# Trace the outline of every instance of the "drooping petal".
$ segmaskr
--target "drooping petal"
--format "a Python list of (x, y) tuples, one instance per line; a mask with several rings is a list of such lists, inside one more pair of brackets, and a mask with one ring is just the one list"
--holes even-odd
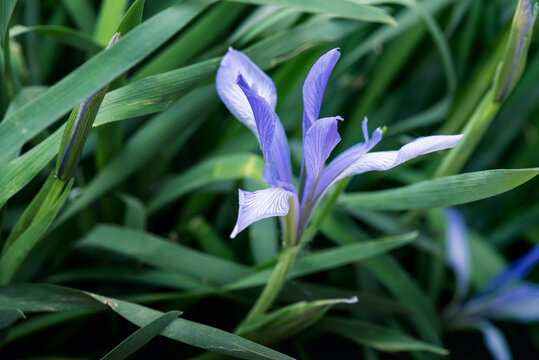
[(284, 216), (288, 214), (289, 210), (289, 198), (296, 196), (295, 193), (279, 187), (270, 187), (270, 188), (253, 192), (239, 190), (239, 205), (238, 218), (235, 226), (230, 236), (232, 238), (251, 224), (262, 219), (275, 216)]
[(447, 261), (455, 274), (457, 287), (455, 297), (456, 301), (461, 300), (464, 298), (469, 287), (470, 277), (470, 253), (466, 225), (462, 216), (455, 208), (448, 208), (445, 210), (446, 224), (446, 245)]
[(318, 119), (322, 101), (326, 86), (330, 75), (334, 67), (340, 56), (338, 49), (333, 49), (320, 57), (313, 66), (309, 72), (303, 86), (303, 101), (304, 105), (303, 120), (303, 136), (305, 136), (307, 131), (311, 126)]
[(320, 198), (333, 183), (349, 175), (343, 175), (352, 165), (360, 159), (382, 139), (382, 132), (380, 128), (376, 129), (370, 141), (367, 126), (367, 121), (366, 117), (363, 122), (363, 134), (365, 139), (365, 143), (359, 143), (349, 148), (334, 159), (324, 170), (321, 175), (315, 193), (315, 198)]
[(511, 360), (512, 358), (511, 352), (504, 335), (498, 328), (494, 326), (490, 323), (485, 321), (481, 321), (476, 324), (476, 327), (482, 332), (485, 345), (494, 359), (497, 360)]
[(236, 82), (238, 75), (241, 74), (249, 86), (256, 94), (264, 99), (270, 106), (272, 110), (275, 108), (277, 97), (275, 85), (269, 76), (268, 76), (251, 61), (246, 55), (239, 51), (229, 48), (228, 52), (222, 59), (216, 77), (216, 86), (219, 96), (225, 105), (234, 116), (248, 127), (258, 136), (254, 115), (244, 94)]
[(338, 121), (343, 119), (340, 116), (318, 119), (308, 130), (304, 138), (303, 157), (303, 161), (306, 171), (306, 178), (304, 190), (304, 194), (309, 194), (313, 185), (319, 177), (324, 167), (325, 163), (332, 151), (341, 139), (338, 133), (337, 126)]
[(495, 320), (507, 320), (525, 323), (537, 322), (539, 319), (539, 285), (530, 283), (523, 283), (513, 286), (509, 286), (485, 299), (484, 303), (478, 314), (483, 317)]
[[(383, 171), (388, 170), (418, 156), (437, 151), (454, 147), (461, 139), (462, 135), (454, 135), (452, 136), (439, 136), (421, 137), (405, 145), (399, 151), (389, 151), (369, 153), (363, 155), (349, 163), (348, 167), (339, 173), (331, 182), (334, 182), (349, 176), (356, 175), (370, 171)], [(331, 173), (326, 176), (331, 176)]]
[(250, 87), (241, 73), (236, 81), (239, 87), (244, 94), (253, 113), (256, 127), (263, 155), (265, 159), (265, 165), (263, 175), (263, 181), (270, 185), (286, 187), (288, 190), (293, 191), (291, 167), (289, 149), (286, 135), (278, 117), (269, 104)]
[(481, 291), (482, 293), (489, 292), (512, 281), (519, 280), (525, 278), (529, 273), (537, 264), (539, 261), (539, 243), (518, 259), (510, 264), (506, 269), (496, 276), (485, 285)]

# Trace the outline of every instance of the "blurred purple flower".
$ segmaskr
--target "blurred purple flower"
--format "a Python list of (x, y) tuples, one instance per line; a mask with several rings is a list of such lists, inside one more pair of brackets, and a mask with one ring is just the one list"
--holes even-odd
[(338, 50), (334, 49), (320, 57), (311, 69), (303, 85), (303, 157), (299, 191), (293, 186), (289, 149), (285, 131), (275, 111), (277, 97), (274, 82), (244, 54), (231, 48), (228, 52), (223, 58), (217, 73), (216, 82), (217, 91), (222, 101), (234, 116), (248, 127), (258, 137), (265, 162), (263, 180), (270, 188), (253, 192), (239, 190), (239, 200), (240, 206), (237, 222), (231, 234), (232, 238), (251, 224), (261, 219), (273, 216), (284, 216), (290, 213), (293, 217), (295, 241), (300, 239), (316, 205), (331, 186), (336, 182), (346, 177), (374, 170), (381, 171), (390, 169), (408, 160), (423, 154), (454, 147), (462, 136), (434, 136), (419, 138), (404, 146), (400, 150), (371, 153), (367, 154), (382, 138), (381, 128), (376, 129), (371, 138), (369, 137), (366, 118), (363, 123), (364, 142), (356, 144), (338, 156), (325, 167), (325, 163), (340, 139), (337, 129), (338, 122), (344, 120), (338, 116), (323, 118), (318, 118), (325, 89), (330, 75), (340, 55)]
[(502, 271), (494, 276), (482, 287), (478, 290), (475, 296), (465, 300), (464, 295), (468, 290), (470, 279), (470, 254), (466, 227), (461, 215), (454, 208), (447, 208), (446, 212), (447, 244), (447, 261), (455, 274), (457, 285), (455, 300), (445, 311), (445, 317), (450, 327), (455, 328), (476, 328), (483, 333), (485, 344), (494, 358), (498, 360), (511, 359), (511, 353), (500, 330), (489, 322), (499, 320), (527, 323), (539, 321), (539, 285), (525, 281), (524, 279), (539, 261), (539, 243), (518, 259), (510, 264)]

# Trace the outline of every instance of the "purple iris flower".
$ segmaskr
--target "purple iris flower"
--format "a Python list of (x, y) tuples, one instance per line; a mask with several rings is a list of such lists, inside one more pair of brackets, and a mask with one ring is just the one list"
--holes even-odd
[(326, 166), (324, 166), (332, 151), (341, 139), (337, 130), (338, 122), (344, 120), (339, 116), (318, 119), (323, 97), (329, 77), (340, 55), (338, 49), (331, 50), (318, 59), (309, 72), (303, 87), (303, 151), (302, 168), (299, 183), (299, 190), (294, 187), (290, 159), (289, 147), (284, 129), (274, 109), (277, 101), (276, 89), (273, 81), (244, 54), (230, 48), (223, 58), (217, 73), (216, 86), (220, 98), (232, 114), (249, 128), (258, 137), (265, 162), (263, 173), (263, 181), (271, 187), (253, 192), (239, 190), (239, 210), (237, 222), (231, 234), (232, 238), (251, 224), (264, 218), (291, 215), (295, 242), (300, 239), (317, 204), (332, 185), (346, 177), (370, 171), (381, 171), (390, 169), (408, 160), (423, 154), (453, 147), (460, 141), (461, 135), (449, 136), (433, 136), (419, 138), (404, 146), (400, 150), (368, 153), (383, 137), (380, 127), (369, 137), (366, 118), (363, 123), (364, 142), (356, 144), (338, 156)]
[(513, 358), (502, 332), (489, 321), (503, 320), (524, 323), (530, 323), (539, 321), (539, 285), (523, 280), (539, 261), (539, 244), (534, 247), (499, 273), (495, 275), (471, 297), (466, 300), (465, 296), (469, 289), (471, 269), (469, 248), (466, 225), (460, 213), (453, 208), (447, 208), (446, 213), (446, 221), (447, 261), (455, 274), (457, 289), (454, 300), (445, 311), (445, 318), (449, 328), (476, 328), (483, 333), (484, 342), (495, 360), (505, 360)]

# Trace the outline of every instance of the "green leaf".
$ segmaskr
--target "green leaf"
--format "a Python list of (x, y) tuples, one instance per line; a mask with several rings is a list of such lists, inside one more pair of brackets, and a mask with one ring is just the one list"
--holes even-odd
[(300, 11), (312, 13), (319, 13), (331, 16), (339, 17), (363, 21), (383, 23), (393, 25), (397, 25), (394, 19), (385, 12), (377, 7), (355, 3), (344, 0), (334, 0), (330, 2), (323, 0), (228, 0), (230, 1), (260, 5), (268, 5), (284, 7), (294, 9)]
[(130, 31), (140, 24), (142, 21), (143, 12), (144, 8), (145, 0), (136, 0), (129, 8), (123, 17), (115, 32), (121, 34), (119, 35), (124, 36)]
[(133, 196), (126, 194), (122, 194), (118, 197), (124, 202), (126, 208), (124, 218), (124, 225), (129, 228), (142, 231), (146, 228), (147, 215), (147, 211), (144, 205), (140, 200)]
[(341, 196), (339, 203), (346, 208), (363, 208), (379, 210), (403, 210), (453, 206), (483, 199), (506, 192), (534, 178), (539, 172), (539, 168), (506, 170), (505, 169), (481, 171), (434, 179), (394, 189), (368, 192), (349, 193)]
[(93, 33), (93, 30), (95, 22), (95, 12), (91, 3), (87, 0), (61, 0), (64, 6), (76, 25), (82, 30), (88, 34)]
[(17, 309), (7, 309), (5, 310), (0, 310), (0, 329), (3, 329), (10, 326), (17, 321), (22, 318), (26, 318), (24, 314), (21, 310)]
[(34, 33), (51, 37), (61, 43), (83, 51), (92, 53), (101, 51), (104, 47), (99, 44), (91, 37), (85, 33), (71, 28), (55, 25), (41, 25), (28, 27), (26, 26), (17, 25), (10, 29), (10, 36), (15, 37), (23, 34)]
[(201, 187), (206, 186), (221, 181), (249, 178), (262, 181), (262, 171), (264, 163), (260, 156), (252, 154), (233, 154), (231, 155), (223, 155), (208, 159), (183, 173), (178, 175), (167, 181), (153, 197), (149, 200), (148, 207), (151, 214), (176, 200), (181, 196)]
[[(368, 258), (374, 257), (394, 249), (408, 244), (417, 237), (417, 232), (389, 237), (380, 240), (370, 241), (341, 246), (333, 249), (319, 251), (297, 259), (293, 264), (286, 279), (290, 279), (315, 273), (328, 270), (355, 262), (359, 261), (363, 261)], [(228, 288), (233, 289), (237, 289), (263, 285), (271, 275), (272, 269), (263, 270), (239, 280), (229, 285)]]
[[(120, 153), (107, 164), (92, 180), (86, 187), (84, 192), (73, 202), (59, 218), (57, 224), (61, 223), (98, 198), (130, 175), (149, 160), (162, 148), (173, 141), (180, 144), (186, 142), (194, 131), (202, 124), (205, 112), (211, 109), (211, 105), (216, 99), (213, 87), (202, 87), (190, 93), (176, 102), (170, 108), (151, 119), (134, 134)], [(111, 50), (117, 46), (116, 44)]]
[[(292, 358), (250, 341), (218, 329), (184, 319), (178, 318), (169, 324), (161, 333), (163, 336), (210, 351), (213, 351), (228, 355), (245, 359), (283, 359), (290, 360)], [(129, 321), (139, 326), (145, 326), (161, 316), (163, 313), (143, 306), (115, 299), (105, 297), (93, 294), (89, 294), (97, 300), (108, 306), (114, 311)]]
[(58, 119), (83, 99), (88, 97), (121, 74), (143, 59), (177, 32), (202, 11), (212, 1), (188, 0), (179, 4), (170, 7), (146, 21), (124, 37), (114, 46), (107, 51), (102, 51), (50, 88), (46, 92), (0, 123), (0, 164), (10, 149), (19, 147)]
[[(0, 287), (0, 309), (26, 309), (30, 312), (35, 311), (62, 311), (73, 310), (73, 306), (86, 309), (102, 309), (108, 307), (121, 316), (138, 326), (144, 327), (161, 317), (165, 314), (147, 307), (124, 301), (74, 289), (50, 285), (20, 284)], [(164, 336), (199, 348), (245, 359), (251, 359), (255, 360), (262, 359), (291, 360), (292, 358), (243, 338), (215, 328), (180, 318), (176, 318), (159, 333)], [(70, 319), (72, 312), (64, 314)]]
[(96, 24), (95, 33), (95, 39), (100, 43), (105, 46), (114, 34), (117, 27), (124, 15), (124, 12), (130, 0), (102, 0)]
[(7, 29), (8, 29), (10, 20), (17, 1), (15, 0), (3, 0), (0, 5), (0, 48), (3, 48), (4, 44), (4, 40)]
[(62, 207), (66, 200), (72, 185), (73, 181), (66, 185), (55, 178), (52, 182), (61, 182), (61, 193), (53, 202), (49, 202), (45, 199), (40, 209), (27, 227), (17, 237), (9, 238), (3, 251), (0, 260), (0, 284), (5, 284), (11, 281), (30, 252), (47, 231)]
[(319, 300), (307, 302), (304, 301), (283, 307), (271, 313), (264, 315), (258, 320), (246, 326), (241, 334), (257, 342), (268, 344), (278, 343), (302, 331), (315, 323), (321, 319), (331, 307), (337, 304), (348, 304), (355, 303), (358, 299), (353, 298), (349, 299), (337, 299)]
[(129, 257), (163, 270), (176, 272), (186, 275), (204, 285), (223, 285), (251, 273), (250, 269), (242, 265), (195, 250), (178, 243), (174, 243), (146, 233), (129, 230), (123, 228), (107, 225), (100, 225), (82, 239), (78, 246), (98, 248), (109, 251)]
[(445, 349), (416, 339), (399, 331), (366, 322), (333, 317), (329, 318), (326, 317), (319, 322), (318, 327), (349, 339), (360, 345), (372, 347), (378, 350), (390, 352), (407, 351), (425, 351), (434, 353), (440, 355), (446, 355), (450, 352)]
[(102, 358), (102, 360), (123, 360), (149, 342), (168, 326), (173, 320), (180, 316), (181, 312), (176, 310), (174, 311), (169, 311), (136, 331)]

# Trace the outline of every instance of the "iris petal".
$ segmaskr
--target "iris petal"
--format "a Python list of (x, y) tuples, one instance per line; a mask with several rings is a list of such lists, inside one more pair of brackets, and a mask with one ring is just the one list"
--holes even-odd
[(320, 119), (311, 126), (307, 132), (304, 139), (303, 160), (306, 170), (305, 194), (309, 194), (313, 185), (319, 177), (328, 158), (332, 151), (341, 139), (337, 130), (337, 122), (343, 118), (338, 117), (332, 117)]
[(270, 187), (270, 188), (253, 192), (239, 190), (239, 209), (237, 222), (230, 236), (233, 239), (237, 234), (256, 221), (266, 218), (276, 216), (284, 216), (288, 214), (289, 210), (289, 198), (296, 196), (295, 193), (279, 187)]
[(470, 253), (468, 241), (466, 225), (462, 216), (455, 208), (448, 208), (445, 210), (446, 224), (446, 238), (447, 260), (450, 266), (453, 270), (455, 274), (457, 286), (455, 298), (462, 301), (469, 287), (470, 277)]
[(303, 90), (303, 101), (304, 105), (303, 120), (303, 136), (305, 136), (307, 131), (318, 118), (323, 97), (329, 77), (334, 67), (340, 56), (338, 49), (333, 49), (320, 57), (310, 70), (304, 83)]
[(499, 329), (488, 322), (484, 321), (480, 321), (476, 326), (483, 334), (483, 340), (487, 348), (495, 360), (511, 360), (512, 356), (509, 347), (505, 338), (503, 334)]
[(257, 130), (263, 155), (265, 159), (265, 165), (263, 175), (263, 181), (270, 185), (286, 187), (290, 191), (295, 191), (292, 182), (292, 178), (289, 149), (286, 135), (278, 117), (269, 104), (252, 89), (247, 83), (244, 77), (240, 74), (237, 82), (246, 97), (254, 115)]
[(525, 278), (528, 274), (536, 265), (539, 261), (539, 243), (518, 259), (512, 263), (502, 272), (489, 281), (481, 291), (483, 293), (491, 291), (509, 282)]
[(539, 320), (539, 285), (530, 283), (522, 283), (515, 286), (509, 286), (486, 298), (481, 302), (481, 298), (475, 300), (479, 316), (495, 320), (509, 320), (524, 323), (531, 323)]
[(262, 97), (270, 106), (273, 111), (275, 107), (277, 99), (276, 89), (273, 81), (244, 54), (239, 51), (230, 48), (221, 61), (216, 78), (216, 86), (219, 96), (225, 105), (232, 114), (258, 136), (254, 115), (244, 94), (235, 81), (240, 73), (245, 79), (245, 80), (258, 96)]

